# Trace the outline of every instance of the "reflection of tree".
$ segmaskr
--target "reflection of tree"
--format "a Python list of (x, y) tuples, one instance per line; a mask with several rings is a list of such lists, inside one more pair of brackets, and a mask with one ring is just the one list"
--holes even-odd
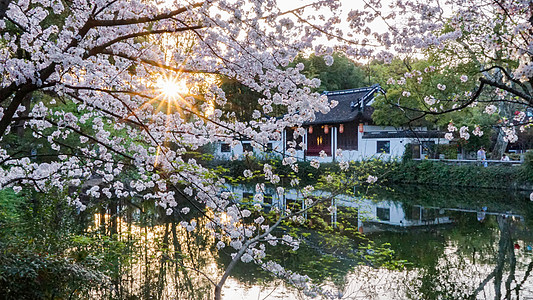
[[(140, 215), (139, 223), (118, 221), (122, 228), (120, 238), (134, 241), (133, 246), (123, 249), (131, 260), (120, 261), (121, 271), (116, 279), (115, 289), (109, 296), (110, 298), (125, 299), (204, 299), (212, 297), (212, 284), (207, 275), (212, 276), (209, 269), (210, 264), (214, 263), (214, 255), (211, 251), (213, 243), (213, 238), (205, 226), (199, 226), (196, 232), (192, 233), (180, 226), (178, 221), (174, 218), (160, 216), (155, 212), (143, 211)], [(200, 218), (196, 220), (201, 225), (206, 221)]]
[(375, 200), (397, 201), (407, 204), (431, 207), (462, 207), (479, 208), (485, 206), (497, 211), (512, 211), (522, 215), (529, 211), (533, 211), (531, 207), (528, 203), (523, 201), (530, 194), (518, 191), (511, 193), (505, 189), (476, 189), (460, 187), (448, 187), (444, 188), (427, 185), (414, 185), (403, 185), (397, 186), (393, 185), (388, 189), (376, 189), (371, 191), (375, 196)]
[[(524, 224), (515, 220), (511, 217), (506, 218), (502, 216), (488, 218), (483, 224), (475, 222), (473, 218), (456, 216), (456, 228), (442, 233), (445, 240), (435, 243), (432, 238), (426, 234), (416, 234), (420, 241), (426, 239), (433, 242), (419, 243), (412, 238), (404, 242), (400, 248), (406, 248), (402, 251), (397, 251), (401, 258), (413, 261), (416, 267), (407, 273), (408, 283), (404, 287), (407, 297), (414, 299), (504, 299), (518, 298), (533, 269), (533, 262), (528, 258), (524, 258), (515, 248), (515, 243), (524, 236), (530, 236), (530, 233), (520, 231)], [(431, 255), (433, 259), (426, 258)]]
[[(355, 250), (357, 246), (354, 241), (339, 235), (333, 235), (330, 233), (306, 231), (306, 237), (297, 251), (293, 251), (290, 247), (282, 246), (271, 247), (267, 246), (268, 254), (268, 258), (281, 264), (284, 268), (292, 270), (298, 273), (304, 273), (309, 276), (314, 283), (322, 283), (326, 281), (332, 281), (335, 285), (342, 286), (345, 282), (345, 277), (357, 263), (353, 254), (349, 256), (332, 252), (332, 248), (336, 249), (341, 247), (345, 252), (351, 252)], [(277, 280), (272, 274), (261, 269), (259, 266), (238, 262), (235, 267), (232, 276), (244, 283), (252, 285), (259, 281), (269, 283)], [(229, 253), (220, 253), (217, 261), (220, 269), (225, 269), (231, 261)]]
[[(498, 245), (498, 250), (496, 264), (493, 271), (485, 278), (474, 292), (471, 297), (473, 299), (482, 291), (483, 291), (488, 283), (493, 280), (495, 295), (494, 299), (502, 299), (502, 284), (504, 284), (505, 292), (503, 299), (510, 299), (513, 291), (518, 299), (521, 288), (529, 276), (533, 267), (533, 262), (530, 262), (522, 280), (518, 283), (516, 276), (516, 270), (517, 262), (513, 240), (514, 232), (514, 222), (509, 218), (502, 216), (497, 217), (498, 226), (500, 230), (500, 239)], [(507, 277), (504, 283), (504, 272), (506, 264), (509, 264)], [(514, 288), (512, 286), (514, 282)]]

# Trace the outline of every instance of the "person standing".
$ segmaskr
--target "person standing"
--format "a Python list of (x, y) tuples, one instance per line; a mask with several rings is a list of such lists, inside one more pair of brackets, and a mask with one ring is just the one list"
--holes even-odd
[(486, 160), (486, 152), (484, 147), (480, 147), (480, 148), (477, 153), (477, 159), (482, 162), (484, 167), (487, 167), (488, 164)]

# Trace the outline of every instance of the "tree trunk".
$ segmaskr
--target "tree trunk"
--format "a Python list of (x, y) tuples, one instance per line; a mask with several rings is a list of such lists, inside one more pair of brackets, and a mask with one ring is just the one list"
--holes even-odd
[(118, 199), (111, 199), (109, 203), (110, 217), (110, 235), (112, 236), (117, 234), (118, 232), (117, 228), (118, 228), (117, 220), (118, 214)]
[[(22, 101), (21, 105), (25, 107), (25, 111), (21, 113), (19, 113), (19, 117), (27, 117), (29, 114), (31, 107), (31, 105), (32, 93), (30, 93), (26, 95)], [(21, 120), (17, 122), (15, 126), (17, 135), (20, 137), (23, 137), (25, 131), (24, 126), (26, 122), (25, 120)]]
[(507, 147), (508, 143), (508, 142), (504, 140), (505, 134), (501, 128), (498, 128), (497, 139), (491, 154), (491, 159), (495, 160), (499, 160), (504, 153)]
[(0, 0), (0, 19), (3, 19), (5, 17), (8, 6), (11, 1), (12, 0)]

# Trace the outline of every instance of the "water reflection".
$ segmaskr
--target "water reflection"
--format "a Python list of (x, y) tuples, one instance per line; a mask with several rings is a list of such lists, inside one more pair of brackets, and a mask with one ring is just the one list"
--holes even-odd
[(477, 222), (476, 214), (470, 213), (458, 213), (453, 216), (456, 221), (453, 226), (428, 228), (411, 230), (407, 232), (384, 232), (374, 235), (374, 239), (390, 241), (398, 256), (413, 263), (405, 272), (405, 278), (410, 284), (399, 287), (407, 298), (418, 299), (504, 299), (518, 298), (518, 295), (529, 295), (533, 294), (531, 279), (527, 270), (531, 268), (532, 259), (531, 252), (527, 250), (527, 245), (532, 244), (531, 231), (524, 227), (524, 223), (518, 220), (501, 215), (488, 217), (485, 224)]
[[(307, 219), (317, 230), (302, 230), (297, 233), (305, 242), (297, 252), (281, 247), (269, 248), (269, 259), (276, 260), (289, 269), (308, 274), (314, 282), (328, 288), (333, 295), (347, 299), (516, 299), (533, 295), (533, 279), (529, 277), (533, 267), (532, 205), (520, 193), (513, 197), (495, 192), (407, 189), (395, 188), (394, 192), (386, 190), (376, 194), (373, 200), (352, 201), (342, 197), (335, 202), (337, 209), (330, 211), (323, 209), (309, 212)], [(102, 230), (102, 224), (115, 224), (119, 239), (131, 241), (128, 250), (132, 258), (121, 266), (122, 276), (108, 293), (120, 299), (211, 299), (214, 286), (211, 281), (219, 277), (230, 261), (230, 253), (215, 247), (213, 233), (204, 226), (206, 220), (201, 216), (192, 216), (200, 225), (192, 232), (179, 225), (180, 220), (160, 214), (155, 209), (151, 214), (130, 208), (114, 221), (108, 216), (98, 219), (92, 230)], [(305, 299), (299, 292), (254, 265), (239, 263), (223, 290), (224, 299)], [(405, 262), (402, 270), (393, 270), (373, 265), (362, 258), (374, 252), (363, 252), (359, 247), (362, 242), (351, 228), (365, 233), (376, 246), (389, 243), (395, 260)], [(270, 205), (302, 205), (291, 192), (282, 203), (270, 198)]]
[[(409, 261), (412, 265), (402, 274), (406, 283), (393, 288), (397, 291), (401, 291), (402, 298), (423, 299), (517, 299), (521, 296), (533, 295), (533, 286), (530, 274), (533, 263), (531, 248), (533, 241), (533, 234), (524, 215), (531, 215), (531, 205), (524, 200), (524, 195), (517, 194), (514, 198), (491, 191), (495, 195), (481, 199), (475, 198), (470, 202), (459, 202), (455, 199), (443, 203), (433, 200), (429, 205), (444, 204), (440, 207), (426, 207), (414, 204), (412, 198), (404, 202), (387, 201), (397, 219), (385, 221), (377, 220), (368, 222), (378, 228), (375, 233), (369, 235), (375, 240), (390, 242), (398, 257)], [(375, 203), (376, 206), (384, 205), (383, 201)], [(394, 228), (382, 226), (395, 224)], [(504, 201), (496, 201), (499, 195)], [(491, 205), (482, 207), (481, 202)]]
[(217, 278), (219, 271), (215, 263), (216, 250), (213, 254), (213, 246), (214, 238), (205, 227), (205, 220), (197, 217), (198, 227), (194, 234), (178, 224), (179, 220), (155, 213), (139, 213), (139, 210), (124, 209), (126, 216), (113, 218), (108, 214), (103, 215), (97, 214), (94, 219), (96, 225), (89, 227), (89, 231), (94, 231), (104, 233), (103, 224), (117, 224), (115, 238), (128, 242), (126, 247), (122, 250), (129, 255), (129, 259), (120, 261), (120, 276), (116, 278), (111, 288), (103, 293), (95, 296), (122, 299), (205, 299), (212, 298), (213, 287), (210, 278)]

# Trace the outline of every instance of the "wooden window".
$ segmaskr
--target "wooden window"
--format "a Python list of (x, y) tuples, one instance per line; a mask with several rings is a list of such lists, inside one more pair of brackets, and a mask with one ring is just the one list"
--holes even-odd
[(266, 204), (270, 204), (271, 206), (273, 202), (273, 198), (272, 194), (265, 194), (264, 197), (264, 203)]
[(379, 220), (384, 221), (390, 221), (390, 208), (379, 208), (378, 206), (377, 211), (377, 216)]
[(390, 141), (377, 141), (377, 152), (375, 153), (381, 153), (390, 154)]
[(243, 151), (253, 152), (253, 145), (252, 147), (251, 143), (242, 143), (243, 149)]
[(338, 126), (337, 148), (344, 150), (358, 150), (358, 128), (356, 122), (346, 123), (342, 124), (342, 134), (341, 131), (341, 125)]
[(301, 200), (290, 199), (286, 199), (286, 205), (287, 209), (289, 209), (293, 212), (302, 209), (302, 204)]
[(226, 143), (222, 143), (221, 146), (221, 152), (230, 152), (230, 144)]
[(435, 142), (433, 141), (422, 141), (422, 146), (421, 150), (423, 155), (430, 154), (430, 155), (434, 153), (435, 153)]

